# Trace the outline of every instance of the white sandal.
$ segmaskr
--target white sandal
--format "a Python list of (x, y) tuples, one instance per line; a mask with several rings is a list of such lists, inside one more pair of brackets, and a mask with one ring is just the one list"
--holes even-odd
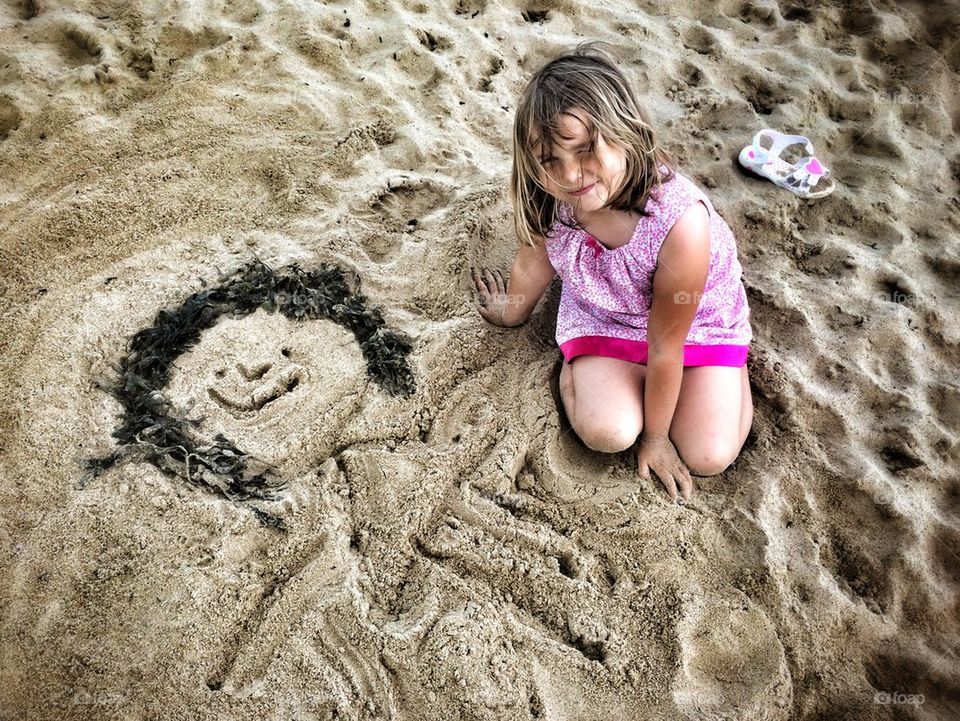
[[(751, 145), (744, 147), (738, 156), (739, 163), (745, 168), (763, 177), (767, 178), (780, 187), (784, 188), (802, 198), (811, 199), (821, 198), (833, 192), (835, 185), (830, 175), (830, 171), (814, 156), (814, 147), (806, 136), (781, 134), (777, 131), (767, 128), (758, 132), (754, 137)], [(801, 158), (793, 164), (788, 163), (780, 157), (784, 149), (795, 144), (803, 144), (808, 155)], [(762, 137), (768, 137), (771, 142), (770, 148), (763, 148), (760, 143)], [(821, 180), (826, 181), (819, 189), (813, 190)]]

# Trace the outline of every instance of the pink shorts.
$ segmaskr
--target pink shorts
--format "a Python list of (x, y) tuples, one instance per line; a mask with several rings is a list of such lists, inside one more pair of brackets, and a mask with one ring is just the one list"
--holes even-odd
[[(566, 363), (571, 362), (573, 358), (583, 355), (595, 355), (615, 358), (643, 364), (647, 364), (648, 352), (647, 342), (603, 336), (582, 336), (563, 343), (560, 348)], [(720, 344), (718, 345), (684, 345), (683, 367), (698, 366), (722, 366), (741, 367), (746, 364), (749, 345)]]

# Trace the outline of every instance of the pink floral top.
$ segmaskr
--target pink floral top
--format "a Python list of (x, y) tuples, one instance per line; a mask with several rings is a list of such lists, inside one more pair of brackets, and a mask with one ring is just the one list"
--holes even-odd
[[(550, 261), (562, 280), (562, 291), (556, 327), (556, 340), (567, 363), (580, 354), (602, 355), (643, 363), (647, 361), (646, 330), (652, 298), (653, 276), (662, 242), (674, 224), (693, 203), (702, 201), (708, 210), (710, 221), (711, 245), (708, 275), (684, 348), (684, 365), (744, 365), (752, 336), (746, 295), (732, 232), (705, 194), (688, 178), (676, 172), (673, 178), (651, 193), (645, 210), (651, 215), (641, 217), (630, 240), (621, 247), (607, 249), (585, 231), (555, 223), (548, 234), (546, 246)], [(574, 207), (561, 201), (557, 212), (565, 222), (575, 224)], [(676, 302), (696, 302), (697, 298), (678, 298)]]

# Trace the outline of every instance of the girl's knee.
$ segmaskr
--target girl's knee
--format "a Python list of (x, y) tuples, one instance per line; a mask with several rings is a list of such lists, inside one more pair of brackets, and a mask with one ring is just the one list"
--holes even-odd
[(711, 476), (720, 474), (728, 468), (737, 457), (739, 450), (736, 444), (721, 438), (702, 438), (693, 443), (675, 444), (679, 456), (692, 474), (700, 476)]
[(642, 431), (642, 425), (638, 419), (624, 418), (598, 420), (588, 423), (582, 428), (578, 430), (578, 434), (586, 446), (598, 452), (611, 453), (621, 452), (631, 447)]

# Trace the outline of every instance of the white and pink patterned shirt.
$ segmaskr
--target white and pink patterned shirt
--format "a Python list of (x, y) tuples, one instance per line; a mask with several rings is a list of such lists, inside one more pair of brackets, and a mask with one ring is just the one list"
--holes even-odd
[[(676, 298), (676, 302), (700, 302), (684, 345), (684, 365), (744, 366), (752, 337), (747, 300), (733, 234), (707, 197), (690, 179), (674, 171), (674, 177), (651, 192), (645, 209), (650, 215), (641, 217), (629, 242), (609, 250), (586, 232), (555, 222), (547, 237), (546, 247), (551, 262), (563, 282), (555, 337), (567, 363), (579, 355), (602, 355), (643, 363), (647, 362), (647, 325), (652, 298), (653, 277), (661, 245), (673, 225), (692, 204), (701, 200), (708, 210), (710, 226), (710, 260), (706, 284), (699, 298)], [(574, 207), (561, 201), (557, 212), (566, 223), (575, 224)]]

